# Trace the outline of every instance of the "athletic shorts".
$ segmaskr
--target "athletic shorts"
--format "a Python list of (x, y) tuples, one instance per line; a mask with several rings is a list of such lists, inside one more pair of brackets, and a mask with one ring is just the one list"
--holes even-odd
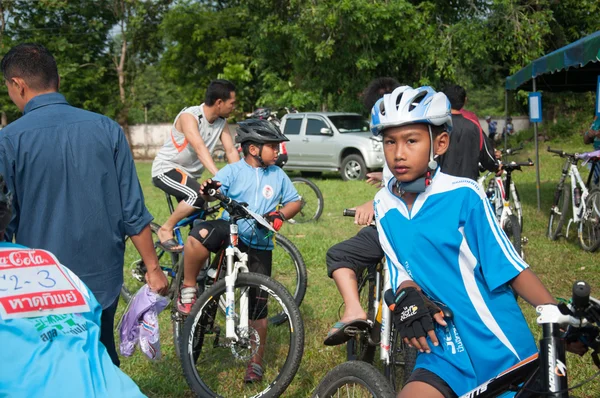
[(436, 374), (426, 369), (422, 368), (416, 368), (412, 373), (406, 383), (417, 381), (425, 383), (433, 387), (439, 391), (445, 398), (457, 398), (458, 396), (450, 387), (445, 381)]
[(152, 178), (152, 181), (154, 185), (175, 198), (179, 202), (183, 201), (194, 208), (201, 209), (205, 202), (200, 196), (199, 192), (200, 188), (198, 181), (178, 169), (172, 169), (165, 173)]
[[(229, 243), (229, 226), (230, 224), (228, 220), (219, 219), (200, 222), (195, 224), (189, 236), (197, 240), (205, 246), (211, 252), (216, 253), (222, 248)], [(272, 269), (272, 250), (261, 250), (249, 247), (243, 243), (240, 238), (238, 241), (238, 248), (243, 252), (248, 253), (248, 267), (250, 272), (262, 274), (270, 277)], [(266, 318), (268, 313), (267, 303), (268, 295), (260, 289), (252, 288), (249, 292), (249, 317), (252, 321)], [(203, 239), (200, 235), (200, 232), (205, 229), (208, 233)]]
[(332, 277), (333, 272), (337, 269), (342, 268), (348, 268), (354, 270), (358, 276), (366, 267), (374, 267), (385, 256), (380, 244), (376, 227), (372, 226), (366, 226), (359, 231), (356, 235), (331, 247), (327, 252), (326, 257), (326, 261), (328, 276)]

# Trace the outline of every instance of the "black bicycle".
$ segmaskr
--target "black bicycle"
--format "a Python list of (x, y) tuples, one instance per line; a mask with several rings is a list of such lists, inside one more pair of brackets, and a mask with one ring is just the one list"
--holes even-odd
[(396, 395), (388, 381), (378, 370), (368, 363), (360, 361), (349, 361), (339, 365), (327, 373), (315, 390), (312, 396), (314, 398), (337, 398), (341, 397), (364, 398), (395, 398)]
[[(395, 329), (392, 320), (392, 313), (384, 301), (384, 295), (386, 291), (391, 289), (389, 278), (383, 257), (375, 267), (366, 267), (357, 278), (361, 306), (366, 309), (369, 327), (365, 330), (355, 330), (351, 329), (347, 331), (352, 337), (347, 343), (347, 361), (358, 360), (382, 367), (383, 373), (393, 389), (402, 387), (408, 379), (415, 365), (417, 350), (406, 345)], [(343, 216), (354, 217), (356, 210), (344, 209)], [(374, 360), (377, 350), (379, 346), (379, 356), (378, 361)]]
[[(540, 350), (539, 352), (461, 396), (461, 398), (493, 398), (508, 392), (516, 392), (515, 398), (547, 397), (560, 398), (568, 398), (570, 391), (580, 387), (600, 375), (600, 371), (590, 378), (570, 388), (568, 382), (565, 342), (581, 341), (587, 347), (592, 350), (591, 356), (596, 367), (600, 369), (600, 300), (590, 297), (590, 287), (586, 282), (580, 281), (574, 284), (572, 298), (570, 304), (550, 305), (541, 305), (536, 308), (538, 315), (537, 322), (542, 328), (542, 337), (539, 342)], [(368, 385), (355, 378), (350, 381), (365, 386)], [(339, 390), (344, 388), (339, 382), (335, 387)], [(373, 397), (387, 397), (387, 395), (380, 395), (372, 394)], [(338, 378), (343, 378), (347, 375), (338, 373)], [(334, 381), (325, 377), (330, 380), (329, 385), (333, 385)]]

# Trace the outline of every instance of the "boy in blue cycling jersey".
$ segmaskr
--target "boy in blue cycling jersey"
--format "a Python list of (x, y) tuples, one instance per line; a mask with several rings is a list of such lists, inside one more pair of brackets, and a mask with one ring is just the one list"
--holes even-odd
[[(532, 305), (555, 303), (554, 299), (515, 250), (497, 222), (485, 194), (473, 180), (442, 174), (437, 165), (437, 158), (446, 152), (451, 136), (452, 121), (449, 101), (443, 93), (437, 93), (430, 87), (413, 88), (404, 86), (385, 96), (375, 104), (372, 111), (371, 129), (374, 135), (383, 135), (384, 155), (393, 177), (376, 196), (374, 204), (380, 241), (386, 256), (395, 298), (393, 305), (395, 325), (405, 342), (420, 350), (414, 372), (398, 397), (453, 397), (464, 394), (510, 367), (537, 354), (536, 344), (510, 287)], [(432, 315), (439, 319), (436, 302), (444, 303), (454, 314), (452, 319), (433, 321)]]
[[(300, 197), (289, 178), (280, 167), (275, 166), (278, 156), (279, 144), (288, 140), (275, 125), (266, 120), (250, 119), (239, 123), (236, 140), (242, 147), (244, 159), (220, 169), (215, 177), (204, 182), (200, 189), (200, 193), (207, 202), (215, 199), (207, 196), (209, 188), (219, 188), (221, 193), (239, 202), (245, 202), (252, 211), (263, 215), (271, 223), (275, 230), (279, 230), (285, 220), (294, 217), (301, 209)], [(188, 315), (196, 299), (196, 279), (202, 266), (209, 257), (209, 252), (217, 253), (229, 240), (229, 225), (228, 216), (225, 212), (223, 219), (202, 222), (193, 228), (184, 247), (184, 282), (177, 302), (178, 312)], [(240, 241), (238, 247), (247, 254), (249, 271), (271, 276), (273, 242), (266, 229), (256, 227), (256, 223), (241, 219), (238, 223)], [(254, 292), (251, 288), (249, 313), (250, 319), (250, 326), (258, 332), (261, 342), (266, 341), (267, 327), (267, 311), (259, 292)], [(262, 357), (265, 345), (261, 344), (257, 352), (250, 361), (246, 372), (245, 381), (250, 383), (262, 380)], [(276, 210), (279, 203), (283, 205), (280, 209)]]
[(100, 341), (100, 321), (102, 308), (86, 285), (73, 273), (59, 263), (55, 256), (44, 250), (37, 250), (4, 241), (4, 233), (12, 214), (12, 198), (5, 185), (4, 178), (0, 174), (0, 340), (2, 344), (0, 351), (0, 397), (8, 397), (144, 397), (134, 382), (113, 363), (105, 347)]

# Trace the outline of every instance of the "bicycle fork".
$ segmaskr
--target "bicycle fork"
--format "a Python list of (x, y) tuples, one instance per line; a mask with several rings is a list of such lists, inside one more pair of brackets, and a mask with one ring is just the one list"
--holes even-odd
[[(237, 224), (230, 224), (230, 243), (225, 251), (227, 262), (227, 272), (225, 277), (226, 291), (225, 295), (226, 307), (226, 338), (237, 341), (242, 337), (247, 337), (249, 331), (248, 318), (248, 289), (244, 289), (240, 298), (240, 307), (239, 326), (238, 331), (244, 335), (240, 336), (236, 333), (235, 289), (235, 283), (237, 279), (238, 272), (248, 272), (247, 263), (247, 254), (240, 251), (237, 246), (238, 240), (238, 228)], [(240, 260), (233, 262), (236, 257)]]

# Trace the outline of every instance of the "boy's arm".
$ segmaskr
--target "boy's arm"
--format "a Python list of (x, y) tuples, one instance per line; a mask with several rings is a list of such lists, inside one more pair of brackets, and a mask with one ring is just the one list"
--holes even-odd
[(302, 205), (301, 206), (301, 201), (292, 201), (294, 202), (289, 202), (285, 204), (282, 208), (279, 209), (279, 211), (283, 216), (286, 220), (294, 217), (301, 209)]
[(526, 301), (534, 307), (545, 304), (556, 304), (556, 301), (539, 279), (530, 269), (526, 269), (517, 276), (511, 283), (513, 290)]

